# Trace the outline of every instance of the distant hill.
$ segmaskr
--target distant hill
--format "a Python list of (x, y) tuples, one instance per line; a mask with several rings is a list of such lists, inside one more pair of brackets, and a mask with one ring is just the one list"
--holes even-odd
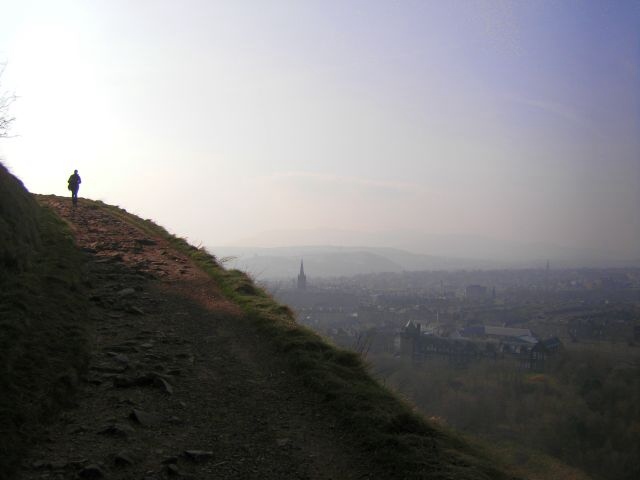
[[(226, 266), (246, 271), (257, 279), (292, 279), (298, 275), (301, 260), (304, 260), (305, 270), (309, 276), (318, 278), (348, 276), (364, 274), (391, 272), (437, 270), (462, 270), (528, 268), (543, 268), (547, 262), (544, 257), (527, 261), (480, 259), (419, 254), (396, 248), (359, 246), (299, 246), (263, 248), (259, 247), (242, 247), (214, 246), (207, 248), (220, 258), (225, 259)], [(596, 261), (585, 256), (549, 256), (553, 268), (606, 267), (640, 266), (640, 262), (611, 260)]]
[(208, 249), (220, 258), (230, 257), (226, 262), (227, 266), (245, 271), (258, 279), (286, 279), (295, 277), (299, 271), (301, 258), (303, 259), (306, 273), (314, 277), (326, 277), (349, 276), (361, 274), (423, 270), (450, 270), (491, 268), (507, 266), (496, 262), (491, 262), (469, 259), (450, 258), (417, 254), (398, 249), (379, 247), (298, 246), (294, 247), (257, 248), (247, 247), (212, 247)]
[[(392, 260), (390, 249), (410, 255), (425, 256), (430, 260), (415, 257), (409, 260), (422, 263), (428, 268), (454, 269), (459, 268), (514, 268), (543, 267), (548, 259), (555, 267), (565, 268), (584, 267), (613, 267), (640, 266), (638, 259), (628, 259), (616, 253), (586, 248), (573, 247), (541, 242), (523, 242), (504, 240), (476, 235), (458, 234), (430, 234), (417, 231), (401, 230), (374, 232), (359, 232), (325, 229), (312, 229), (308, 230), (276, 230), (263, 233), (256, 237), (241, 239), (232, 244), (236, 247), (257, 249), (257, 253), (266, 255), (268, 251), (259, 251), (264, 248), (309, 248), (292, 246), (319, 246), (326, 250), (332, 247), (347, 247), (353, 251), (354, 246), (357, 250), (372, 252)], [(214, 247), (215, 252), (231, 251), (229, 247)], [(282, 256), (274, 250), (268, 254)]]

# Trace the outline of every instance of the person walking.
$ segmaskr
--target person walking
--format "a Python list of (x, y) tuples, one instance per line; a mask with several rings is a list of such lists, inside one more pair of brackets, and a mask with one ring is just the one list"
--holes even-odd
[(79, 187), (81, 183), (81, 179), (78, 173), (78, 170), (74, 170), (74, 173), (69, 177), (68, 182), (68, 188), (72, 193), (72, 202), (74, 206), (77, 205)]

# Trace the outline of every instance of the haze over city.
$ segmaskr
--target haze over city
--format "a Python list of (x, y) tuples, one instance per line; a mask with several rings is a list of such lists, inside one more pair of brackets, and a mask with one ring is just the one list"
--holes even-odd
[(454, 2), (286, 1), (3, 2), (0, 20), (0, 60), (6, 63), (0, 86), (19, 97), (12, 107), (14, 137), (0, 144), (2, 160), (31, 192), (66, 194), (66, 177), (77, 168), (83, 179), (80, 196), (108, 201), (156, 221), (196, 244), (277, 246), (315, 244), (388, 246), (416, 250), (409, 240), (436, 235), (460, 235), (496, 239), (500, 245), (545, 243), (628, 261), (640, 259), (640, 5), (636, 2), (520, 2), (471, 0)]

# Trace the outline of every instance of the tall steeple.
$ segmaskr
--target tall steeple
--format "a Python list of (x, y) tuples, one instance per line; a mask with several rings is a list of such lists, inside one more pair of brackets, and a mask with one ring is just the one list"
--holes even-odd
[(303, 260), (302, 261), (301, 259), (300, 270), (297, 281), (297, 286), (298, 290), (305, 290), (306, 288), (306, 276), (304, 272)]

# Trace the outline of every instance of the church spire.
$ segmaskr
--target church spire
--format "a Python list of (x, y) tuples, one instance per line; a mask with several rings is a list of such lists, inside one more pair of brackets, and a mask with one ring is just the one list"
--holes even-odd
[(297, 286), (298, 290), (305, 290), (306, 288), (306, 276), (304, 272), (303, 260), (302, 261), (301, 259), (300, 270), (297, 281)]

